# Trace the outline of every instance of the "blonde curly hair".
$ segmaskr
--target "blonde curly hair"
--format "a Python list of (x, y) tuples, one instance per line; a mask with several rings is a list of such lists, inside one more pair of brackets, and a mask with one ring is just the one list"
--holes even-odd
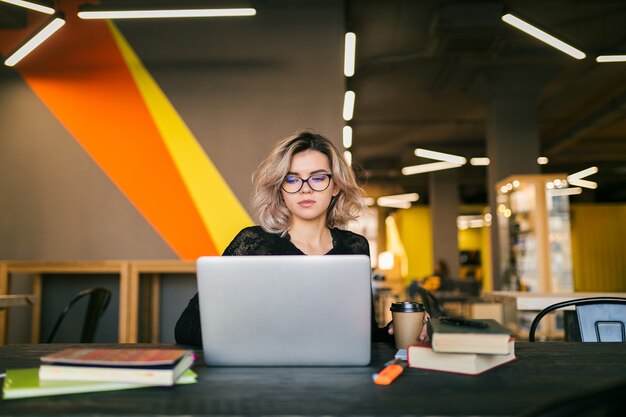
[(339, 190), (339, 194), (333, 198), (327, 211), (326, 220), (327, 228), (342, 226), (356, 218), (365, 207), (363, 200), (363, 192), (357, 184), (353, 170), (347, 163), (333, 143), (323, 136), (312, 132), (303, 131), (278, 142), (270, 153), (259, 166), (252, 177), (254, 185), (251, 201), (251, 205), (261, 226), (265, 231), (285, 235), (291, 225), (291, 213), (287, 208), (283, 200), (281, 192), (281, 185), (289, 170), (293, 156), (298, 153), (311, 150), (320, 152), (328, 157), (331, 170), (332, 178)]

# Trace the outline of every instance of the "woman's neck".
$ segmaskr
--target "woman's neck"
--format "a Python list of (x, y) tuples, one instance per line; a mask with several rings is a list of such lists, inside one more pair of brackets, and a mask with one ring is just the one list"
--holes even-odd
[(289, 231), (290, 240), (300, 250), (307, 255), (323, 255), (329, 252), (333, 247), (332, 236), (328, 227), (322, 223), (312, 223), (298, 222), (291, 227)]

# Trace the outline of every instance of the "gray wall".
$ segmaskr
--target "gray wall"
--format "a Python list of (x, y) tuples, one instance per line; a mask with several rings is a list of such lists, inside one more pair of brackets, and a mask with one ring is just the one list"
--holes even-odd
[[(118, 27), (244, 205), (248, 208), (251, 173), (275, 142), (299, 129), (308, 128), (330, 136), (339, 144), (342, 125), (341, 112), (344, 88), (343, 73), (343, 4), (336, 1), (274, 1), (256, 1), (257, 17), (247, 18), (118, 22)], [(0, 259), (37, 260), (157, 259), (176, 258), (174, 253), (27, 86), (13, 69), (2, 67), (0, 73)], [(79, 290), (77, 283), (113, 286), (115, 309), (119, 296), (115, 280), (105, 276), (81, 279), (56, 276), (44, 279), (42, 332), (50, 328), (63, 303)], [(172, 325), (196, 287), (193, 279), (172, 276), (164, 280), (162, 300), (163, 341), (173, 341)], [(11, 314), (9, 343), (24, 342), (19, 331), (30, 317), (17, 309)], [(117, 313), (107, 319), (99, 337), (115, 339)]]

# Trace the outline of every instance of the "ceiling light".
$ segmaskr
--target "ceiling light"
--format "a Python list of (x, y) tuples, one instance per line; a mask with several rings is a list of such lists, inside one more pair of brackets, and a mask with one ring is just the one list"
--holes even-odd
[(467, 162), (466, 158), (459, 156), (446, 153), (438, 152), (424, 149), (420, 148), (416, 148), (414, 152), (416, 156), (421, 157), (427, 158), (459, 165), (463, 165)]
[(199, 17), (223, 17), (256, 16), (256, 9), (247, 7), (235, 8), (205, 8), (193, 7), (185, 8), (181, 6), (178, 8), (172, 7), (166, 8), (152, 7), (148, 4), (139, 7), (130, 5), (120, 7), (103, 5), (83, 4), (79, 6), (78, 16), (82, 19), (126, 19), (149, 18), (176, 18)]
[(377, 205), (384, 207), (401, 208), (411, 208), (411, 202), (415, 202), (419, 199), (419, 195), (416, 193), (408, 193), (406, 194), (391, 195), (379, 197), (376, 201)]
[(571, 188), (566, 188), (549, 190), (548, 193), (552, 196), (559, 196), (574, 195), (578, 195), (582, 193), (582, 188), (578, 187), (569, 187)]
[(576, 59), (582, 59), (586, 57), (585, 53), (564, 42), (536, 27), (511, 14), (505, 14), (502, 18), (503, 21), (532, 36), (541, 41), (571, 56)]
[(541, 165), (545, 165), (548, 164), (549, 160), (547, 157), (538, 157), (537, 160), (537, 164)]
[(601, 55), (603, 56), (599, 56), (596, 58), (596, 62), (601, 63), (623, 62), (626, 62), (626, 55)]
[(349, 166), (353, 165), (352, 164), (352, 154), (351, 152), (346, 150), (345, 152), (344, 150), (344, 158)]
[(355, 93), (352, 91), (347, 91), (345, 94), (344, 98), (343, 117), (345, 121), (350, 121), (353, 117), (354, 108), (355, 100)]
[(55, 13), (55, 11), (53, 7), (53, 3), (50, 1), (37, 1), (15, 0), (0, 0), (2, 2), (11, 4), (39, 12), (51, 15)]
[(349, 149), (352, 145), (352, 135), (353, 131), (351, 127), (349, 126), (344, 126), (343, 131), (343, 144), (344, 148)]
[(470, 164), (473, 166), (488, 166), (490, 163), (490, 159), (487, 157), (475, 157), (470, 159)]
[(350, 32), (345, 34), (345, 41), (344, 64), (344, 74), (346, 77), (350, 77), (354, 75), (355, 71), (355, 56), (356, 36), (354, 33)]
[(36, 31), (28, 38), (13, 52), (7, 58), (4, 63), (7, 66), (13, 66), (23, 59), (27, 55), (52, 35), (65, 24), (64, 15), (61, 13), (57, 13), (49, 18), (40, 29)]
[(579, 179), (571, 179), (571, 181), (568, 177), (568, 181), (570, 185), (572, 185), (580, 187), (592, 189), (596, 189), (597, 187), (597, 183), (592, 181), (585, 180)]
[(364, 197), (363, 202), (368, 206), (373, 206), (375, 203), (375, 199), (371, 197)]
[(598, 168), (594, 166), (591, 167), (572, 174), (567, 177), (568, 181), (571, 179), (577, 180), (588, 176), (594, 174), (598, 172)]
[(401, 171), (403, 175), (411, 175), (441, 170), (460, 167), (460, 165), (447, 162), (436, 162), (434, 163), (430, 163), (411, 166), (403, 167)]

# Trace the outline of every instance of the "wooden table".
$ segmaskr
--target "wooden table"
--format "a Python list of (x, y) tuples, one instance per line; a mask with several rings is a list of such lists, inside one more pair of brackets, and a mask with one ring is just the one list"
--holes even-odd
[[(48, 397), (1, 401), (0, 415), (71, 415), (92, 416), (96, 415), (223, 416), (265, 415), (270, 416), (433, 416), (515, 416), (530, 406), (622, 381), (626, 378), (626, 343), (540, 343), (518, 342), (516, 346), (517, 360), (478, 376), (469, 376), (409, 368), (389, 386), (374, 385), (370, 376), (395, 354), (395, 350), (384, 344), (373, 344), (371, 367), (262, 367), (209, 368), (201, 364), (202, 352), (194, 368), (198, 375), (198, 384)], [(0, 367), (7, 368), (33, 367), (38, 365), (40, 356), (64, 348), (69, 345), (11, 345), (0, 349)], [(625, 402), (626, 394), (619, 399)], [(105, 345), (115, 347), (129, 345)]]
[[(599, 293), (581, 292), (559, 293), (522, 292), (518, 291), (496, 291), (483, 293), (482, 298), (487, 301), (501, 303), (503, 306), (503, 324), (517, 332), (522, 336), (526, 335), (527, 329), (525, 325), (520, 326), (520, 316), (528, 316), (527, 321), (534, 317), (536, 313), (553, 304), (569, 300), (592, 297), (619, 297), (626, 298), (626, 293), (622, 292), (609, 292)], [(546, 335), (554, 335), (561, 336), (562, 331), (557, 329), (554, 320), (544, 320), (542, 325), (545, 329)], [(566, 310), (574, 310), (573, 306), (563, 309)]]
[(33, 306), (36, 302), (36, 296), (33, 294), (13, 294), (9, 295), (0, 295), (0, 309), (4, 309), (9, 307), (24, 306)]
[[(149, 288), (151, 292), (147, 299), (151, 309), (151, 321), (149, 325), (152, 339), (158, 340), (159, 284), (159, 273), (195, 273), (195, 262), (191, 261), (169, 260), (104, 260), (99, 261), (38, 262), (34, 261), (0, 261), (0, 295), (7, 295), (9, 282), (13, 274), (28, 274), (33, 275), (33, 299), (41, 300), (42, 294), (42, 277), (46, 274), (65, 274), (69, 275), (90, 274), (116, 274), (119, 278), (119, 306), (118, 339), (119, 343), (134, 343), (138, 342), (139, 324), (140, 279), (142, 274), (151, 274), (151, 280)], [(38, 343), (41, 321), (41, 302), (33, 303), (33, 308), (31, 332), (31, 343)], [(6, 344), (6, 313), (0, 310), (0, 346)]]

